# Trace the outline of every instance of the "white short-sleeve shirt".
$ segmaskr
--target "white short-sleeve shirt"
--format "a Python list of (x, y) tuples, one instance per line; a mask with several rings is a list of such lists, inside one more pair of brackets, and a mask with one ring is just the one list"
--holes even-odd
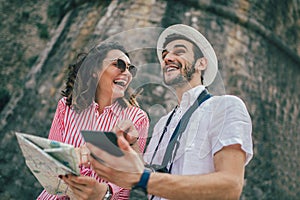
[[(193, 113), (179, 142), (180, 144), (173, 162), (171, 173), (181, 175), (203, 174), (210, 173), (215, 171), (213, 158), (214, 154), (226, 146), (234, 144), (240, 144), (242, 149), (246, 154), (246, 159), (245, 166), (250, 161), (253, 155), (252, 132), (252, 126), (251, 119), (245, 105), (241, 99), (235, 96), (228, 95), (222, 96), (213, 96), (201, 104)], [(182, 116), (193, 103), (204, 89), (204, 86), (197, 86), (184, 93), (181, 102), (172, 118), (165, 134), (159, 146), (158, 144), (168, 119), (171, 113), (168, 114), (160, 119), (154, 128), (152, 136), (146, 152), (143, 159), (149, 164), (157, 145), (158, 149), (152, 163), (153, 164), (161, 164), (168, 144), (173, 132)]]

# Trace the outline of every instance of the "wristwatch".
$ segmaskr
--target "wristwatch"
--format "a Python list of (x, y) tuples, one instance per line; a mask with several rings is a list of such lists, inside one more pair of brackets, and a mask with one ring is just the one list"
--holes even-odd
[(110, 200), (112, 196), (112, 192), (109, 185), (107, 185), (107, 189), (106, 193), (103, 198), (103, 200)]
[(130, 194), (130, 200), (144, 200), (148, 199), (147, 196), (147, 187), (151, 172), (152, 171), (146, 168), (145, 168), (143, 173), (138, 183), (132, 187)]
[(147, 168), (144, 168), (143, 174), (142, 174), (140, 179), (139, 182), (133, 187), (139, 187), (145, 190), (146, 191), (147, 191), (147, 187), (151, 172), (152, 171)]

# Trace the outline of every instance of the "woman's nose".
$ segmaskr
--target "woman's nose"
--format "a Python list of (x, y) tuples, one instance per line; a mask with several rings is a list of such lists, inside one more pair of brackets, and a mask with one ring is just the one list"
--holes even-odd
[(124, 71), (121, 73), (126, 74), (130, 74), (129, 69), (127, 66)]

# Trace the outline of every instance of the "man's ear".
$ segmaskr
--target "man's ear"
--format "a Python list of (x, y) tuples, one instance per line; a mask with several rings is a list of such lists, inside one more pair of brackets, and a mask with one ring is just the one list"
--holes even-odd
[(207, 59), (204, 57), (197, 59), (196, 64), (195, 62), (195, 67), (196, 71), (200, 72), (205, 70), (207, 67), (207, 63), (208, 65)]

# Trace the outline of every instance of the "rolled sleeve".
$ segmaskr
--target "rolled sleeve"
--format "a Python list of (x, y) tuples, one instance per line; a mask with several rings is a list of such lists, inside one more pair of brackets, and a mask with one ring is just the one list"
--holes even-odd
[(251, 119), (245, 105), (242, 100), (235, 96), (227, 95), (217, 106), (211, 119), (211, 127), (209, 135), (211, 136), (212, 154), (214, 154), (222, 149), (223, 147), (235, 144), (240, 144), (242, 149), (246, 154), (246, 160), (245, 165), (247, 165), (253, 156), (252, 131), (252, 124)]

